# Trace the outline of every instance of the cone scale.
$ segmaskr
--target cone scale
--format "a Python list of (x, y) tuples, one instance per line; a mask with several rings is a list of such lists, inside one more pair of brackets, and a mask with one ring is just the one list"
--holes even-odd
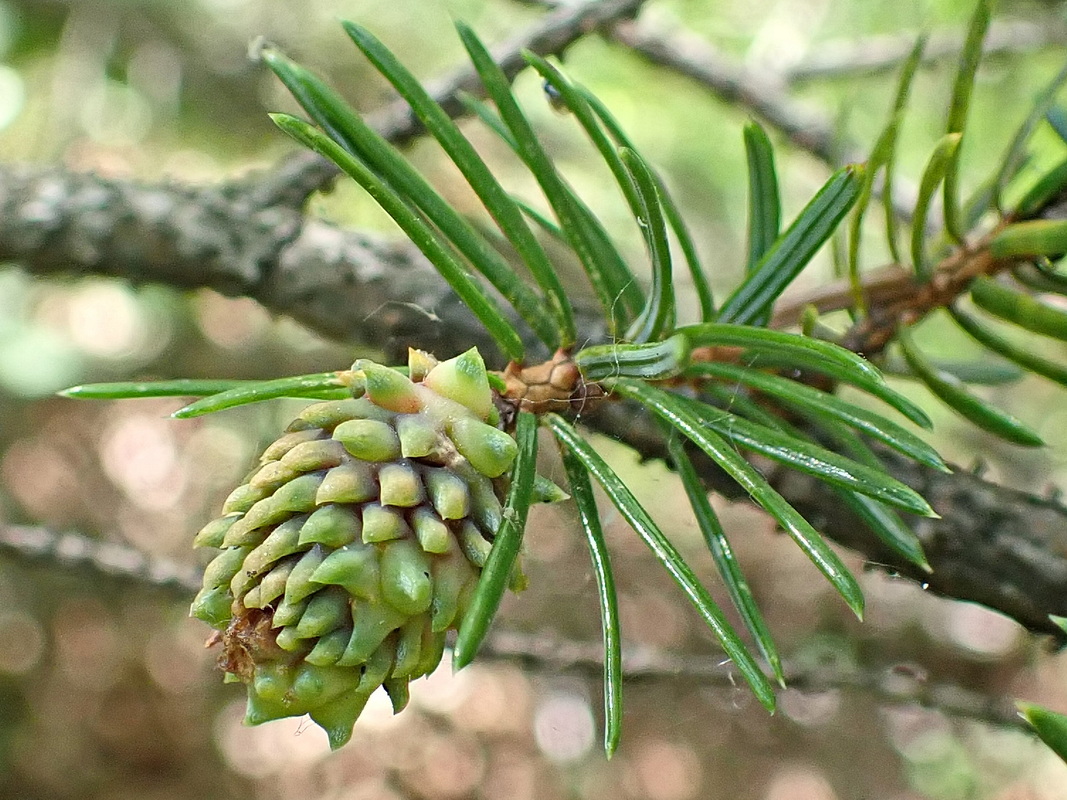
[(307, 714), (326, 731), (333, 749), (344, 745), (371, 693), (383, 687), (398, 713), (408, 701), (408, 682), (434, 671), (442, 657), (447, 630), (459, 627), (499, 523), (516, 448), (514, 440), (498, 427), (499, 418), (481, 357), (475, 349), (440, 364), (426, 353), (412, 351), (410, 370), (415, 379), (367, 360), (353, 366), (364, 375), (363, 396), (310, 405), (262, 455), (259, 465), (225, 502), (222, 515), (199, 531), (193, 545), (218, 551), (205, 570), (203, 588), (192, 604), (191, 614), (216, 629), (227, 679), (245, 682), (248, 693), (248, 724)]

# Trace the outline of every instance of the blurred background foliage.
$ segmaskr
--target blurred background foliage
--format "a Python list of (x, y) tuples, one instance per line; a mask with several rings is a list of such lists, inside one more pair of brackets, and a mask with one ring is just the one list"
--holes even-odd
[[(580, 798), (870, 800), (1051, 800), (1067, 797), (1067, 769), (1024, 732), (916, 705), (888, 702), (887, 695), (921, 697), (935, 706), (998, 710), (1010, 695), (1067, 706), (1067, 667), (1013, 623), (979, 607), (952, 603), (876, 569), (864, 573), (869, 620), (858, 625), (767, 521), (743, 505), (720, 509), (787, 661), (819, 679), (783, 694), (780, 714), (769, 719), (742, 687), (660, 675), (628, 685), (623, 744), (609, 764), (598, 749), (599, 678), (513, 662), (483, 662), (453, 678), (445, 667), (413, 690), (412, 708), (394, 719), (379, 697), (358, 724), (353, 744), (331, 756), (321, 732), (292, 719), (249, 730), (240, 724), (243, 691), (219, 685), (202, 625), (186, 618), (185, 597), (79, 571), (0, 557), (0, 798), (39, 798)], [(489, 42), (515, 32), (542, 14), (531, 5), (503, 0), (304, 0), (0, 0), (0, 161), (50, 163), (140, 181), (216, 182), (270, 166), (294, 149), (266, 118), (267, 110), (293, 110), (280, 85), (245, 53), (261, 34), (327, 77), (363, 110), (374, 110), (390, 95), (339, 30), (338, 16), (371, 26), (419, 76), (434, 77), (461, 61), (450, 19), (465, 19)], [(367, 349), (324, 340), (246, 300), (98, 280), (39, 282), (7, 264), (0, 272), (0, 519), (77, 532), (192, 565), (187, 542), (294, 409), (283, 402), (180, 423), (165, 418), (181, 403), (159, 400), (91, 404), (55, 399), (54, 390), (87, 381), (170, 376), (270, 377), (342, 367)], [(843, 154), (868, 145), (887, 115), (893, 72), (852, 69), (804, 79), (803, 67), (840, 51), (872, 52), (924, 30), (959, 37), (972, 9), (968, 0), (913, 0), (889, 4), (841, 0), (744, 1), (654, 0), (644, 16), (686, 28), (836, 124)], [(595, 36), (581, 41), (564, 59), (569, 72), (599, 94), (671, 182), (720, 288), (735, 284), (743, 261), (746, 181), (741, 129), (749, 114)], [(991, 57), (981, 70), (964, 164), (972, 189), (989, 173), (1038, 89), (1061, 64), (1067, 37), (1067, 11), (1060, 2), (1003, 2), (997, 16), (1043, 34), (1021, 53)], [(528, 529), (530, 591), (508, 599), (497, 627), (550, 640), (596, 640), (595, 588), (569, 508), (538, 512)], [(957, 463), (982, 458), (999, 481), (1032, 489), (1064, 482), (1067, 406), (1038, 383), (993, 388), (1054, 446), (1022, 454), (941, 413), (937, 443)], [(621, 520), (608, 514), (605, 527), (616, 551), (624, 629), (630, 642), (717, 660), (706, 635)], [(610, 228), (629, 231), (628, 214), (567, 120), (551, 112), (531, 74), (517, 83), (553, 152)], [(921, 70), (904, 134), (900, 173), (915, 179), (940, 132), (955, 63), (951, 56)], [(685, 506), (677, 481), (658, 463), (639, 466), (633, 453), (601, 440), (617, 469), (644, 493), (687, 556), (713, 574), (693, 521), (669, 513)], [(390, 231), (390, 224), (355, 188), (344, 183), (311, 203), (310, 213), (348, 225)], [(826, 178), (825, 164), (784, 144), (779, 151), (787, 218)], [(432, 146), (416, 142), (411, 156), (459, 208), (473, 208)], [(933, 353), (964, 361), (978, 353), (959, 336), (923, 342)], [(1037, 165), (1062, 157), (1063, 143), (1046, 130), (1037, 136)], [(507, 175), (510, 161), (488, 134), (474, 134)], [(805, 278), (812, 286), (830, 274), (826, 265)]]

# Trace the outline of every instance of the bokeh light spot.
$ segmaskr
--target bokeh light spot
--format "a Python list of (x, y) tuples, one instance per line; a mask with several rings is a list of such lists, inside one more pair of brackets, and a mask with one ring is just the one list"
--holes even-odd
[(802, 767), (788, 767), (776, 773), (772, 779), (765, 795), (765, 800), (837, 800), (837, 796), (829, 782), (822, 773), (812, 768)]
[(786, 717), (801, 725), (810, 726), (823, 724), (832, 720), (836, 714), (841, 704), (841, 693), (837, 690), (821, 691), (823, 692), (803, 691), (791, 688), (779, 693), (779, 708)]
[(5, 65), (0, 65), (0, 130), (8, 126), (19, 116), (25, 104), (25, 90), (24, 83), (20, 75), (13, 69)]
[(690, 747), (657, 740), (645, 743), (639, 750), (636, 760), (636, 767), (641, 785), (650, 800), (687, 800), (697, 795), (701, 784), (702, 774), (699, 759)]
[(421, 777), (426, 782), (425, 796), (439, 798), (465, 797), (480, 783), (485, 771), (484, 755), (475, 740), (460, 736), (440, 737), (431, 738), (427, 744), (424, 754), (424, 762)]
[(169, 693), (183, 693), (193, 691), (199, 686), (206, 673), (205, 665), (214, 659), (215, 652), (204, 647), (205, 632), (197, 620), (183, 620), (178, 630), (171, 628), (164, 629), (151, 636), (145, 648), (145, 666), (155, 683)]
[(469, 667), (454, 675), (451, 667), (452, 651), (447, 649), (440, 665), (433, 673), (410, 684), (410, 702), (412, 706), (440, 714), (446, 714), (460, 707), (475, 689), (481, 669), (476, 665)]
[(28, 437), (16, 441), (10, 446), (0, 462), (0, 475), (6, 488), (28, 512), (43, 520), (55, 520), (68, 510), (71, 495), (76, 493), (79, 484), (77, 472), (65, 459), (63, 453), (38, 437)]
[(270, 324), (270, 316), (258, 303), (246, 298), (227, 298), (212, 292), (202, 292), (197, 298), (198, 323), (205, 336), (218, 346), (227, 349), (241, 349), (254, 345)]
[(279, 720), (252, 727), (244, 725), (245, 704), (242, 700), (229, 704), (216, 718), (216, 740), (225, 759), (234, 771), (246, 776), (261, 778), (303, 768), (314, 764), (327, 756), (330, 752), (325, 733), (305, 718)]
[(186, 472), (178, 462), (178, 454), (171, 421), (163, 418), (138, 414), (122, 418), (103, 436), (100, 444), (103, 466), (108, 475), (136, 505), (148, 509), (164, 509), (172, 507), (179, 499), (187, 477)]
[(1023, 630), (1019, 624), (1004, 616), (988, 609), (968, 603), (955, 603), (948, 608), (948, 629), (954, 643), (976, 655), (991, 658), (1005, 656), (1015, 649), (1021, 641)]
[(456, 722), (465, 729), (487, 732), (518, 731), (525, 729), (530, 701), (530, 690), (528, 678), (519, 670), (505, 665), (494, 665), (481, 671), (477, 676), (476, 690), (471, 693), (458, 711)]
[(120, 359), (139, 354), (147, 338), (147, 329), (135, 295), (129, 288), (117, 283), (94, 283), (85, 284), (70, 297), (68, 311), (69, 335), (73, 343), (86, 353), (103, 358)]
[(357, 720), (355, 736), (364, 731), (389, 731), (404, 724), (406, 717), (402, 714), (398, 715), (394, 714), (391, 701), (384, 690), (377, 690), (371, 694), (366, 705)]
[(54, 331), (31, 325), (22, 327), (17, 334), (7, 338), (0, 338), (0, 386), (21, 397), (39, 397), (51, 394), (74, 383), (82, 372), (83, 359), (62, 336)]
[(134, 144), (144, 139), (152, 125), (152, 111), (148, 102), (135, 90), (125, 84), (109, 80), (104, 80), (91, 87), (84, 97), (80, 118), (81, 126), (94, 141), (109, 145)]
[(573, 693), (553, 693), (537, 705), (533, 721), (535, 738), (538, 746), (548, 759), (557, 763), (565, 763), (577, 761), (589, 753), (594, 743), (594, 722), (588, 699)]
[(64, 675), (72, 685), (99, 690), (109, 689), (123, 679), (121, 667), (123, 659), (122, 644), (118, 628), (105, 608), (97, 600), (72, 597), (61, 604), (56, 610), (53, 621), (54, 638), (57, 661)]
[(0, 615), (0, 643), (5, 643), (0, 649), (0, 673), (15, 675), (27, 673), (37, 665), (44, 650), (45, 638), (41, 625), (31, 616), (25, 613), (16, 611)]

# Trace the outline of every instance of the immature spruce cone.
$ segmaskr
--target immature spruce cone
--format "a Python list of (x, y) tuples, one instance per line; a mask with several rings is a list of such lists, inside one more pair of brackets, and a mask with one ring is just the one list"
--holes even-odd
[(442, 657), (446, 631), (459, 625), (501, 519), (501, 501), (516, 452), (515, 440), (494, 425), (499, 417), (480, 355), (474, 350), (439, 364), (426, 354), (412, 351), (410, 378), (367, 360), (355, 364), (365, 375), (365, 396), (310, 405), (261, 456), (261, 466), (225, 501), (223, 515), (200, 530), (193, 545), (222, 549), (205, 570), (203, 587), (190, 612), (220, 631), (224, 652), (220, 661), (229, 678), (248, 684), (248, 724), (307, 713), (327, 732), (333, 749), (345, 744), (371, 692), (383, 685), (397, 712), (408, 702), (408, 682), (434, 670)]

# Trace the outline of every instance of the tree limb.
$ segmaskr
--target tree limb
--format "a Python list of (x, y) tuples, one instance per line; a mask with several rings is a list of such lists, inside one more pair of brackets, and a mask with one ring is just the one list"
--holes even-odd
[[(920, 34), (916, 33), (884, 35), (822, 42), (800, 60), (784, 69), (784, 78), (789, 84), (881, 74), (898, 68), (908, 56)], [(1067, 31), (1062, 20), (1049, 15), (1041, 21), (995, 19), (990, 25), (983, 47), (983, 57), (1025, 55), (1052, 48), (1062, 48), (1067, 39)], [(964, 46), (964, 37), (957, 31), (931, 35), (922, 57), (922, 64), (931, 65), (958, 57)]]
[(691, 79), (710, 91), (723, 102), (748, 109), (786, 137), (792, 144), (829, 164), (837, 164), (854, 159), (860, 153), (855, 146), (841, 141), (831, 121), (824, 114), (791, 98), (775, 75), (745, 69), (718, 51), (704, 38), (683, 29), (672, 30), (643, 21), (614, 24), (607, 34), (612, 40), (629, 48), (649, 62), (669, 69)]
[[(17, 263), (33, 275), (103, 275), (137, 283), (154, 282), (182, 289), (207, 287), (228, 295), (252, 297), (272, 311), (289, 315), (325, 336), (345, 341), (363, 341), (388, 349), (390, 343), (418, 339), (434, 345), (433, 332), (446, 326), (431, 323), (434, 314), (464, 318), (460, 328), (474, 335), (474, 344), (487, 338), (417, 251), (409, 245), (379, 236), (347, 231), (304, 217), (300, 210), (283, 205), (257, 208), (232, 187), (192, 187), (171, 183), (151, 186), (58, 169), (0, 165), (0, 261)], [(456, 349), (451, 341), (439, 343), (440, 351)]]

